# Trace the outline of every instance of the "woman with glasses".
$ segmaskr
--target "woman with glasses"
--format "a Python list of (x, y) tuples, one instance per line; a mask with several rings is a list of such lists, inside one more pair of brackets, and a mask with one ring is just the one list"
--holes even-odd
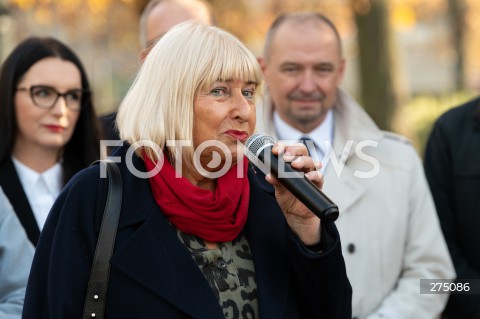
[(72, 50), (56, 39), (31, 37), (18, 44), (4, 62), (0, 71), (0, 169), (0, 184), (13, 206), (31, 242), (36, 245), (41, 230), (53, 203), (63, 187), (75, 173), (99, 158), (99, 134), (87, 76), (81, 62)]

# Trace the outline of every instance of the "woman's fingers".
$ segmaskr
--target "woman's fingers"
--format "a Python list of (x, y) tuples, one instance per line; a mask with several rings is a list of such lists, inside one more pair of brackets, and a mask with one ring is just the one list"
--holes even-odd
[[(319, 170), (322, 165), (320, 162), (316, 162), (308, 155), (308, 151), (305, 145), (300, 143), (295, 144), (287, 146), (279, 141), (272, 149), (272, 153), (277, 156), (281, 156), (284, 161), (289, 163), (296, 171), (304, 172), (306, 177), (321, 189), (323, 185), (323, 176)], [(268, 182), (275, 186), (280, 187), (281, 185), (276, 177), (269, 174), (268, 173), (267, 178)]]
[(308, 172), (312, 171), (317, 170), (321, 167), (321, 163), (314, 161), (308, 154), (308, 150), (304, 144), (298, 143), (291, 145), (287, 146), (280, 142), (273, 147), (272, 151), (273, 155), (282, 156), (284, 161), (290, 163), (292, 167), (299, 171)]

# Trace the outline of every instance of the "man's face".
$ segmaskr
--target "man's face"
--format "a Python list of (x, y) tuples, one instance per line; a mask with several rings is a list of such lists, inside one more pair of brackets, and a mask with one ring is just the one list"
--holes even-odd
[(271, 44), (269, 59), (260, 59), (260, 63), (264, 72), (266, 83), (275, 109), (283, 120), (293, 127), (303, 132), (308, 133), (319, 125), (324, 119), (328, 110), (332, 108), (335, 102), (336, 90), (341, 81), (343, 75), (345, 62), (341, 57), (338, 40), (333, 30), (323, 23), (314, 23), (297, 25), (287, 22), (280, 26)]

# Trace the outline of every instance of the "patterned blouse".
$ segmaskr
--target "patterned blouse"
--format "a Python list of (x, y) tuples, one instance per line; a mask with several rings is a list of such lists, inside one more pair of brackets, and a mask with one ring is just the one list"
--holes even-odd
[(223, 310), (226, 319), (252, 319), (259, 318), (258, 312), (257, 289), (253, 259), (250, 250), (249, 244), (243, 233), (231, 242), (219, 243), (217, 249), (208, 249), (203, 240), (195, 236), (186, 234), (174, 227), (181, 242), (188, 248), (191, 253), (193, 258), (204, 275), (218, 300)]

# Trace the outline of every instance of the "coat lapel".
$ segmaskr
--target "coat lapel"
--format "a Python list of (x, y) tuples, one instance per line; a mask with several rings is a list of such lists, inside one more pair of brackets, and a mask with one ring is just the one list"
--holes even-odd
[(342, 213), (348, 212), (351, 207), (363, 197), (366, 192), (365, 186), (362, 185), (352, 178), (342, 178), (342, 174), (349, 177), (353, 175), (353, 173), (349, 167), (345, 166), (339, 176), (336, 171), (331, 168), (325, 171), (325, 181), (323, 190), (327, 196), (331, 198), (333, 202), (339, 206), (340, 216), (341, 219)]
[[(323, 190), (328, 197), (339, 206), (340, 213), (346, 212), (351, 207), (364, 195), (366, 191), (364, 186), (359, 183), (355, 178), (351, 178), (354, 174), (353, 168), (349, 166), (349, 160), (350, 162), (354, 159), (355, 153), (355, 146), (358, 142), (352, 139), (348, 139), (341, 130), (335, 130), (335, 139), (333, 147), (333, 154), (334, 158), (330, 158), (328, 165), (324, 173), (324, 185)], [(352, 140), (352, 144), (346, 144)]]
[(193, 318), (204, 318), (208, 313), (210, 318), (225, 318), (216, 298), (201, 271), (194, 261), (189, 251), (179, 240), (155, 202), (147, 179), (141, 179), (133, 178), (128, 174), (123, 178), (128, 179), (123, 184), (131, 187), (131, 191), (125, 190), (123, 211), (128, 211), (132, 218), (121, 220), (119, 227), (119, 233), (121, 237), (121, 231), (135, 224), (139, 227), (135, 231), (118, 244), (111, 260), (112, 267), (118, 270), (141, 286), (167, 301)]
[(351, 178), (354, 174), (354, 166), (350, 165), (356, 158), (356, 148), (359, 143), (367, 141), (379, 141), (382, 135), (382, 133), (373, 121), (359, 105), (349, 95), (339, 89), (337, 92), (337, 99), (334, 110), (334, 134), (333, 153), (336, 164), (329, 162), (325, 173), (325, 179), (324, 192), (339, 206), (340, 214), (349, 210), (355, 203), (359, 201), (366, 192), (365, 186), (358, 182), (357, 178)]
[(273, 187), (266, 184), (263, 174), (255, 174), (253, 170), (249, 170), (250, 192), (250, 196), (249, 213), (247, 223), (245, 227), (245, 232), (250, 245), (254, 261), (258, 295), (259, 307), (259, 317), (264, 319), (269, 318), (274, 319), (283, 318), (285, 305), (288, 295), (291, 278), (291, 273), (290, 264), (285, 253), (286, 249), (286, 223), (283, 216), (278, 214), (280, 210), (274, 197), (272, 197)]

